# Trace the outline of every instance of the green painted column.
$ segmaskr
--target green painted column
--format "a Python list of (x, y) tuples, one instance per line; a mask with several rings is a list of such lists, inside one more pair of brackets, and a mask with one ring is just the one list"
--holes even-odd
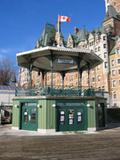
[(54, 107), (55, 101), (53, 100), (39, 100), (38, 103), (38, 131), (42, 132), (46, 132), (55, 131), (56, 122), (55, 109), (55, 105)]
[(56, 113), (55, 109), (56, 111), (55, 106), (55, 101), (53, 100), (47, 100), (46, 113), (46, 129), (55, 129), (56, 127), (56, 114), (55, 111)]
[(38, 103), (37, 107), (38, 105), (38, 130), (45, 129), (46, 129), (46, 100), (39, 100)]
[(13, 128), (19, 129), (20, 127), (20, 106), (19, 101), (14, 101), (13, 104), (13, 108), (12, 112), (13, 112), (12, 120), (12, 124)]
[[(87, 101), (87, 105), (88, 115), (88, 131), (96, 131), (96, 111), (95, 100), (91, 101)], [(89, 104), (89, 105), (88, 106), (88, 104)]]

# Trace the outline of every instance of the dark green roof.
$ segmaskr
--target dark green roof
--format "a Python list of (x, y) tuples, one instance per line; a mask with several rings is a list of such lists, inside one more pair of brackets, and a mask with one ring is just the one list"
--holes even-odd
[(74, 44), (74, 45), (78, 44), (78, 36), (76, 35), (70, 34), (71, 38), (72, 37)]
[(111, 18), (115, 18), (120, 19), (120, 15), (119, 14), (116, 10), (112, 5), (109, 5), (108, 8), (105, 19)]
[[(120, 37), (119, 34), (118, 36), (112, 37), (111, 36), (111, 41), (112, 39), (115, 43), (115, 45), (117, 41)], [(110, 55), (117, 53), (115, 51), (115, 48), (116, 50), (115, 46), (114, 44), (114, 46), (110, 52)]]
[(82, 41), (88, 40), (87, 39), (88, 35), (88, 31), (87, 33), (86, 29), (80, 29), (80, 31), (76, 34), (77, 40), (78, 43)]
[(114, 46), (110, 53), (110, 55), (116, 54), (115, 53), (115, 48)]
[(98, 35), (105, 33), (105, 30), (103, 26), (100, 27), (95, 29), (90, 33), (95, 34), (100, 34)]
[(39, 43), (43, 46), (52, 46), (55, 40), (55, 37), (56, 29), (54, 25), (47, 23), (46, 24), (43, 31), (41, 36), (39, 40), (38, 39)]

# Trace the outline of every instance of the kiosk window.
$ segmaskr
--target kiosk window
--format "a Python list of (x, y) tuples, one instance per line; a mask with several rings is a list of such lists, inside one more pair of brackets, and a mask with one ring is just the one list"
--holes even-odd
[(77, 112), (77, 120), (79, 124), (82, 120), (82, 113), (81, 112)]
[(75, 111), (71, 110), (69, 112), (69, 125), (72, 125), (74, 122), (74, 112)]
[(36, 113), (32, 113), (31, 116), (31, 122), (34, 123), (36, 122)]
[(37, 122), (36, 121), (36, 109), (32, 109), (31, 112), (31, 117), (30, 121), (33, 123)]
[(60, 124), (64, 124), (65, 120), (65, 115), (64, 111), (60, 111)]

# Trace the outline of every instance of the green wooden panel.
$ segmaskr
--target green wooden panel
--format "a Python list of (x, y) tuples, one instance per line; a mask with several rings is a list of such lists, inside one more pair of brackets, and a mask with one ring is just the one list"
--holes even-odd
[(55, 104), (55, 101), (53, 100), (39, 100), (38, 102), (39, 106), (38, 104), (39, 108), (38, 106), (38, 129), (55, 129), (55, 120), (56, 122), (55, 117), (55, 107), (53, 107), (53, 104)]
[(86, 103), (90, 104), (90, 107), (86, 107), (88, 108), (88, 128), (95, 128), (96, 126), (96, 111), (95, 100), (93, 101), (89, 101)]
[(46, 100), (39, 100), (38, 103), (38, 129), (46, 129)]
[(14, 101), (13, 103), (12, 114), (13, 112), (12, 121), (12, 126), (14, 127), (18, 127), (19, 129), (19, 123), (20, 123), (19, 119), (20, 115), (20, 106), (19, 101)]
[(106, 113), (107, 109), (107, 106), (106, 99), (97, 99), (96, 102), (96, 124), (97, 128), (101, 127), (105, 127), (105, 126), (107, 122), (107, 111)]
[(47, 103), (46, 110), (46, 129), (55, 129), (56, 123), (55, 111), (55, 107), (52, 105), (56, 103), (55, 102), (54, 100), (47, 100), (46, 103)]

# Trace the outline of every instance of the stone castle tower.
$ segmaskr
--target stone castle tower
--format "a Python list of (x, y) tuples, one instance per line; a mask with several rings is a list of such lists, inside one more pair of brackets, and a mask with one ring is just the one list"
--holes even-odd
[(110, 5), (114, 7), (119, 14), (120, 12), (120, 0), (105, 0), (106, 9), (106, 13), (108, 9), (108, 5), (109, 7)]
[(111, 32), (113, 36), (115, 36), (120, 35), (120, 0), (105, 0), (106, 10), (106, 15), (104, 20), (103, 25), (106, 31), (110, 33)]

